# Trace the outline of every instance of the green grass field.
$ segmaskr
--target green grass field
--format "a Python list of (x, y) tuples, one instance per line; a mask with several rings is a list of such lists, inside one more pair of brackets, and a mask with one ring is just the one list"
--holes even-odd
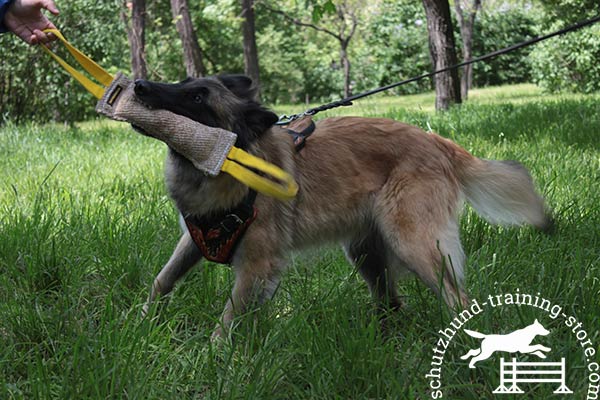
[[(428, 375), (440, 330), (447, 328), (454, 317), (423, 284), (411, 278), (400, 284), (406, 305), (397, 315), (390, 315), (387, 334), (383, 335), (365, 284), (335, 247), (290, 256), (291, 267), (273, 301), (237, 320), (233, 341), (214, 346), (208, 339), (231, 289), (233, 275), (228, 267), (208, 264), (194, 270), (178, 285), (168, 305), (155, 312), (155, 319), (139, 318), (150, 282), (170, 255), (179, 235), (177, 215), (162, 183), (165, 145), (134, 133), (126, 124), (98, 121), (67, 127), (56, 125), (0, 126), (0, 399), (425, 399), (434, 396)], [(530, 169), (539, 189), (554, 210), (557, 223), (556, 234), (549, 236), (527, 229), (492, 227), (467, 208), (461, 222), (463, 245), (468, 256), (467, 285), (470, 296), (481, 304), (490, 295), (520, 292), (545, 297), (579, 322), (591, 344), (585, 346), (564, 322), (535, 307), (510, 305), (487, 310), (469, 320), (463, 328), (488, 333), (507, 333), (532, 323), (537, 318), (552, 334), (534, 341), (552, 348), (547, 360), (567, 359), (567, 384), (577, 399), (588, 396), (591, 363), (600, 359), (586, 347), (600, 352), (600, 114), (597, 109), (600, 96), (547, 96), (531, 85), (475, 90), (467, 104), (443, 114), (432, 113), (433, 95), (373, 98), (328, 115), (355, 114), (396, 118), (448, 136), (479, 157), (520, 160)], [(471, 369), (459, 357), (480, 342), (459, 331), (445, 351), (441, 376), (443, 399), (490, 399), (499, 381), (499, 354)], [(572, 398), (552, 393), (557, 383), (521, 383), (525, 395), (497, 395), (505, 399)], [(278, 112), (302, 112), (304, 105), (278, 108)]]

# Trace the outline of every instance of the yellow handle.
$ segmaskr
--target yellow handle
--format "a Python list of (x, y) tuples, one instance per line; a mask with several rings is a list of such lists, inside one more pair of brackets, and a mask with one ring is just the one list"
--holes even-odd
[[(283, 200), (290, 200), (295, 197), (298, 191), (298, 186), (292, 176), (278, 167), (248, 153), (236, 147), (232, 147), (220, 171), (228, 173), (251, 188), (256, 190), (264, 194)], [(266, 178), (261, 176), (243, 166), (247, 166), (265, 173), (283, 182), (278, 184)]]
[(106, 87), (113, 81), (114, 77), (88, 57), (82, 53), (68, 42), (60, 32), (56, 29), (46, 29), (44, 32), (53, 34), (62, 41), (67, 49), (79, 64), (103, 86), (99, 85), (91, 80), (75, 69), (64, 60), (47, 47), (41, 44), (42, 49), (55, 59), (58, 63), (91, 93), (97, 98), (100, 99), (104, 93)]

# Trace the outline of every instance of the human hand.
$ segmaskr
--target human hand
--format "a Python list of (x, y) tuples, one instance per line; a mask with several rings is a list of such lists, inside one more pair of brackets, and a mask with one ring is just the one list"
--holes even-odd
[(26, 42), (30, 44), (47, 43), (56, 39), (55, 35), (43, 33), (44, 29), (56, 29), (55, 25), (42, 13), (42, 9), (46, 9), (56, 16), (59, 12), (53, 0), (15, 0), (9, 7), (4, 18), (4, 24), (6, 28), (14, 33)]

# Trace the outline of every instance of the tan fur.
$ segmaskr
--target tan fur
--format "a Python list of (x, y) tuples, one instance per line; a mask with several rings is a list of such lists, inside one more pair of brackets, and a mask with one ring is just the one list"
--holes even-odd
[[(213, 335), (222, 336), (229, 326), (235, 314), (243, 312), (251, 301), (267, 299), (272, 295), (285, 268), (287, 256), (291, 251), (330, 242), (342, 243), (350, 260), (357, 263), (376, 299), (397, 305), (396, 280), (405, 271), (413, 272), (452, 307), (466, 304), (467, 298), (463, 290), (463, 272), (464, 256), (458, 236), (458, 219), (464, 196), (477, 195), (489, 183), (494, 187), (486, 195), (497, 196), (500, 190), (501, 202), (516, 197), (521, 216), (513, 222), (530, 222), (542, 227), (546, 222), (543, 205), (525, 169), (508, 163), (495, 165), (473, 156), (453, 142), (415, 127), (392, 120), (343, 117), (322, 120), (302, 151), (296, 154), (290, 137), (280, 128), (274, 127), (254, 144), (250, 151), (294, 175), (300, 189), (295, 200), (284, 202), (259, 194), (256, 201), (258, 217), (248, 230), (235, 253), (232, 263), (236, 277), (232, 295), (224, 311), (221, 323)], [(203, 214), (232, 207), (244, 198), (247, 188), (226, 174), (207, 179), (200, 187), (181, 187), (175, 169), (167, 162), (167, 182), (179, 208)], [(168, 293), (176, 280), (201, 258), (188, 233), (184, 234), (174, 254), (155, 280), (150, 301), (158, 294)], [(507, 204), (505, 212), (510, 213), (512, 205)]]

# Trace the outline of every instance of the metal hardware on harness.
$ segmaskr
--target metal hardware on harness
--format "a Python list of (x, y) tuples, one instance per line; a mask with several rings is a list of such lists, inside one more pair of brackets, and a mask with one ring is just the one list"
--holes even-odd
[(304, 111), (306, 112), (290, 115), (281, 115), (275, 125), (280, 126), (286, 125), (305, 116), (311, 116), (315, 114), (310, 112), (311, 110)]
[(280, 116), (278, 121), (275, 125), (281, 126), (286, 125), (298, 119), (300, 119), (306, 116), (313, 116), (319, 112), (332, 108), (343, 106), (350, 106), (354, 104), (350, 101), (342, 100), (338, 101), (307, 110), (301, 113), (289, 115), (284, 115)]

